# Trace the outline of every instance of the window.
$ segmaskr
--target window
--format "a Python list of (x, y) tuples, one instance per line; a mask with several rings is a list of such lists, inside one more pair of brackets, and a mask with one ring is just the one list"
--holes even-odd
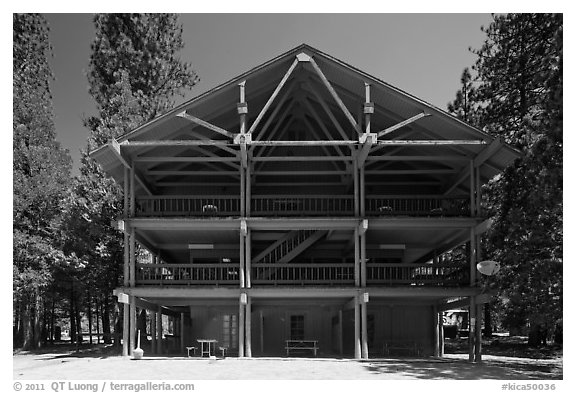
[(237, 348), (238, 338), (237, 327), (238, 329), (237, 315), (233, 314), (231, 315), (223, 315), (223, 324), (222, 328), (223, 346), (229, 348)]
[(290, 339), (293, 340), (303, 340), (304, 338), (304, 315), (292, 315), (290, 319)]

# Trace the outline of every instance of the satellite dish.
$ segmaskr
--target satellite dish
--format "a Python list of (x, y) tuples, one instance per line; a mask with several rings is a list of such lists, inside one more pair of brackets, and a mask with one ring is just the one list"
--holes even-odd
[(490, 276), (496, 274), (500, 269), (500, 263), (495, 261), (490, 260), (486, 260), (486, 261), (479, 262), (477, 265), (477, 270), (481, 273), (485, 275)]

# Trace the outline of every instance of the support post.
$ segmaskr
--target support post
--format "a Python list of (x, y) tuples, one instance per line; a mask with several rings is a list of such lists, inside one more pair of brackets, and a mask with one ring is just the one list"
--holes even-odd
[(474, 228), (470, 228), (470, 256), (469, 254), (470, 260), (470, 286), (475, 286), (476, 284), (476, 262), (477, 264), (476, 253), (477, 249), (476, 242), (475, 230)]
[(475, 184), (476, 198), (476, 215), (478, 216), (482, 216), (482, 208), (481, 204), (482, 196), (481, 184), (480, 175), (480, 166), (479, 166), (475, 168), (475, 178), (476, 186)]
[(245, 337), (246, 344), (245, 353), (246, 357), (251, 358), (252, 356), (251, 333), (251, 298), (247, 293), (246, 313), (245, 322), (246, 328), (245, 332), (246, 338)]
[(246, 170), (244, 167), (240, 167), (240, 213), (241, 217), (246, 217)]
[(361, 271), (360, 273), (361, 283), (361, 287), (365, 288), (367, 283), (367, 277), (366, 254), (366, 232), (364, 232), (360, 237), (360, 267)]
[(264, 354), (264, 323), (263, 310), (261, 309), (259, 310), (260, 332), (260, 353), (262, 357)]
[(439, 358), (440, 354), (440, 341), (439, 320), (439, 316), (438, 307), (435, 303), (435, 305), (433, 305), (433, 315), (434, 337), (434, 356)]
[(243, 297), (247, 295), (243, 291), (240, 295), (239, 304), (239, 315), (238, 322), (239, 320), (238, 332), (239, 332), (238, 336), (239, 346), (238, 344), (239, 352), (239, 357), (242, 358), (245, 356), (245, 306), (243, 303)]
[(247, 228), (247, 232), (245, 240), (245, 260), (246, 270), (245, 274), (246, 288), (251, 288), (251, 230)]
[[(129, 355), (129, 332), (130, 328), (129, 321), (130, 316), (129, 313), (130, 305), (124, 302), (122, 306), (123, 310), (123, 331), (122, 340), (123, 344), (122, 349), (122, 355), (126, 357)], [(124, 269), (123, 286), (128, 287), (130, 283), (129, 278), (130, 272), (129, 268), (130, 264), (130, 243), (128, 230), (125, 227), (124, 234)], [(125, 166), (124, 171), (124, 217), (128, 218), (129, 212), (129, 170)]]
[(249, 161), (246, 170), (246, 192), (245, 213), (246, 217), (250, 217), (251, 211), (251, 181), (252, 165)]
[(355, 286), (360, 288), (361, 282), (361, 275), (360, 277), (361, 264), (360, 245), (359, 232), (358, 228), (355, 228), (354, 233), (354, 252), (355, 250), (354, 268)]
[(360, 187), (359, 191), (360, 205), (360, 215), (361, 217), (365, 217), (365, 201), (366, 197), (365, 192), (365, 168), (363, 164), (360, 168), (360, 172), (359, 177), (360, 183), (359, 187)]
[(476, 320), (476, 313), (475, 296), (470, 296), (469, 313), (469, 362), (473, 362), (475, 354)]
[(357, 151), (353, 151), (353, 170), (354, 178), (353, 176), (354, 184), (354, 205), (355, 217), (359, 217), (360, 213), (360, 203), (359, 186), (359, 182), (358, 163), (356, 158), (357, 156)]
[(163, 331), (162, 320), (162, 309), (160, 306), (157, 315), (157, 321), (156, 319), (157, 326), (156, 330), (157, 336), (157, 354), (162, 354), (163, 349), (162, 342)]
[(478, 304), (476, 311), (476, 324), (475, 331), (476, 329), (475, 344), (475, 363), (482, 363), (482, 326), (483, 304)]
[(130, 303), (130, 311), (129, 316), (130, 322), (130, 326), (129, 330), (130, 334), (129, 343), (130, 341), (129, 348), (129, 356), (133, 356), (133, 350), (135, 349), (136, 341), (136, 330), (137, 326), (136, 319), (137, 319), (136, 312), (135, 297), (130, 295), (129, 299)]
[(363, 359), (369, 359), (368, 347), (367, 318), (367, 302), (362, 298), (361, 305), (361, 344), (362, 342), (361, 354)]
[(179, 331), (180, 337), (180, 351), (185, 354), (185, 315), (184, 313), (180, 313), (180, 333)]
[(439, 356), (442, 357), (444, 356), (444, 348), (445, 350), (444, 337), (443, 319), (443, 315), (442, 311), (440, 311), (438, 316), (439, 320), (439, 337), (440, 345), (439, 352)]
[(361, 349), (360, 326), (360, 308), (358, 296), (356, 295), (354, 298), (354, 329), (355, 359), (361, 359)]
[(339, 322), (339, 339), (338, 343), (339, 347), (339, 353), (341, 357), (343, 354), (343, 312), (341, 308), (338, 312)]
[(470, 160), (470, 213), (471, 217), (475, 217), (476, 216), (475, 209), (475, 183), (476, 185), (474, 178), (475, 171), (474, 164), (474, 160)]
[(151, 353), (156, 355), (157, 351), (157, 342), (156, 317), (157, 313), (155, 311), (151, 311), (150, 314), (150, 322), (151, 344)]
[(246, 258), (245, 247), (247, 231), (247, 225), (245, 220), (241, 220), (240, 238), (239, 236), (240, 242), (240, 253), (239, 258), (240, 262), (239, 273), (239, 280), (240, 288), (245, 288), (245, 278)]

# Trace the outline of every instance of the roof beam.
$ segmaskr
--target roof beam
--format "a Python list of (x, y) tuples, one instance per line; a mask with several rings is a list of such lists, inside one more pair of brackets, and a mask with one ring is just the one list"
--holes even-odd
[(422, 112), (405, 120), (385, 129), (380, 131), (377, 133), (379, 138), (391, 133), (403, 127), (420, 119), (424, 117), (430, 116), (431, 115), (424, 112)]
[(421, 147), (432, 146), (448, 146), (471, 145), (485, 145), (488, 143), (483, 140), (378, 140), (377, 143), (379, 145), (392, 146), (417, 146)]
[(136, 157), (131, 161), (136, 162), (147, 162), (151, 163), (164, 162), (225, 162), (231, 163), (240, 161), (238, 157), (231, 157), (209, 156), (184, 157), (172, 156), (147, 156), (145, 157)]
[(376, 161), (468, 161), (471, 159), (467, 156), (451, 155), (427, 155), (425, 156), (421, 155), (417, 155), (395, 156), (386, 155), (384, 156), (372, 156), (367, 158), (367, 161), (371, 162)]
[(268, 100), (263, 108), (258, 115), (256, 119), (249, 129), (247, 133), (252, 133), (258, 125), (274, 100), (279, 93), (298, 64), (299, 62), (298, 58), (294, 60), (294, 61), (276, 88), (271, 96)]
[(477, 167), (481, 165), (491, 157), (503, 147), (502, 140), (499, 138), (495, 138), (494, 141), (478, 154), (474, 159), (474, 167)]
[(361, 148), (357, 155), (358, 168), (363, 168), (367, 158), (370, 152), (371, 147), (377, 142), (377, 135), (374, 133), (364, 133), (359, 136), (359, 141), (361, 145)]
[(347, 108), (344, 103), (335, 90), (329, 81), (313, 58), (310, 58), (310, 63), (323, 83), (330, 93), (350, 123), (359, 135), (360, 133), (359, 126), (354, 118)]
[[(260, 140), (263, 136), (266, 131), (276, 117), (278, 113), (289, 97), (295, 85), (290, 84), (287, 88), (285, 93), (277, 104), (269, 117), (262, 128), (259, 131), (256, 140)], [(281, 119), (283, 119), (286, 114), (285, 111)]]
[(202, 126), (213, 131), (233, 139), (234, 135), (234, 134), (217, 126), (200, 119), (194, 116), (190, 115), (185, 111), (182, 112), (178, 114), (177, 115), (177, 116), (185, 119)]

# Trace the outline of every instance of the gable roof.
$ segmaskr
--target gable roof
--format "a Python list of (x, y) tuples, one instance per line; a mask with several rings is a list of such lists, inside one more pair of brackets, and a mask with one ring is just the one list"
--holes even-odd
[[(359, 142), (358, 133), (353, 123), (362, 123), (364, 115), (362, 110), (366, 97), (366, 84), (370, 85), (370, 100), (374, 106), (374, 112), (371, 116), (371, 131), (377, 133), (425, 113), (421, 118), (378, 137), (378, 141), (394, 141), (399, 144), (409, 140), (442, 141), (471, 141), (432, 149), (426, 146), (408, 145), (401, 146), (385, 145), (371, 147), (369, 155), (375, 157), (389, 154), (409, 157), (424, 156), (436, 156), (440, 168), (453, 168), (452, 181), (459, 181), (459, 185), (450, 191), (466, 190), (467, 185), (463, 183), (469, 163), (479, 164), (482, 182), (487, 181), (511, 163), (520, 153), (492, 136), (469, 125), (428, 103), (308, 45), (303, 44), (178, 106), (172, 110), (90, 153), (103, 167), (105, 171), (119, 182), (123, 182), (124, 174), (123, 167), (138, 159), (142, 160), (150, 156), (210, 156), (239, 161), (238, 155), (239, 149), (230, 136), (224, 134), (221, 129), (236, 135), (240, 130), (237, 107), (239, 99), (239, 84), (244, 83), (248, 110), (247, 129), (254, 128), (251, 141), (263, 140), (274, 136), (276, 140), (345, 140)], [(185, 145), (167, 144), (128, 146), (137, 142), (181, 140), (199, 141), (208, 139), (221, 146), (207, 144), (197, 148)], [(341, 147), (298, 146), (303, 155), (323, 154), (334, 155), (347, 149), (344, 142)], [(285, 154), (290, 150), (286, 147), (269, 147), (266, 154)], [(345, 109), (336, 101), (323, 80), (323, 75), (333, 88)], [(395, 163), (400, 168), (419, 168), (419, 164), (414, 162)], [(186, 116), (207, 122), (212, 128), (192, 123)], [(459, 156), (459, 165), (455, 165), (450, 156)], [(253, 147), (255, 154), (267, 147)], [(274, 127), (282, 130), (273, 136)], [(306, 60), (306, 56), (313, 59), (313, 64)], [(144, 179), (139, 185), (146, 188)], [(268, 104), (268, 110), (261, 114)], [(252, 127), (259, 120), (258, 127)], [(277, 88), (284, 81), (283, 87)]]

